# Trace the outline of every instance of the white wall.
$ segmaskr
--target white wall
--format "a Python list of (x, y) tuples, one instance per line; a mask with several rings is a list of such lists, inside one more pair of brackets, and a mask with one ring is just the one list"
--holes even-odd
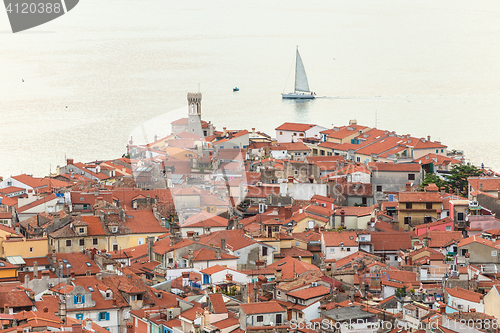
[[(115, 309), (90, 310), (86, 308), (81, 311), (67, 311), (67, 316), (76, 319), (76, 314), (83, 313), (83, 319), (90, 319), (97, 324), (104, 328), (108, 328), (110, 332), (116, 333), (120, 333), (118, 326), (119, 324), (119, 308)], [(110, 320), (103, 320), (99, 321), (99, 312), (110, 312)]]
[(229, 269), (226, 269), (219, 272), (213, 273), (211, 276), (211, 283), (215, 284), (223, 282), (226, 278), (226, 274), (232, 274), (233, 281), (239, 283), (247, 283), (247, 275), (242, 273), (241, 272)]
[(296, 200), (310, 200), (314, 195), (318, 194), (323, 196), (327, 196), (327, 184), (300, 183), (280, 183), (280, 194), (285, 197), (287, 194), (292, 197)]
[[(359, 251), (357, 250), (359, 250), (358, 246), (355, 247), (351, 246), (345, 246), (343, 251), (342, 252), (341, 247), (329, 247), (325, 246), (324, 249), (325, 249), (323, 253), (325, 256), (325, 260), (335, 259), (337, 260), (343, 258), (352, 254)], [(331, 249), (335, 250), (332, 254)], [(347, 248), (351, 249), (349, 250), (351, 251), (347, 251)], [(323, 244), (322, 247), (323, 249)]]
[(237, 267), (237, 260), (235, 259), (230, 259), (228, 260), (222, 260), (204, 261), (194, 262), (193, 266), (195, 269), (202, 270), (211, 266), (215, 265), (226, 266), (229, 268), (236, 269)]
[(465, 300), (460, 298), (456, 298), (450, 295), (448, 295), (448, 305), (458, 309), (458, 304), (459, 305), (461, 304), (463, 307), (458, 310), (460, 310), (465, 312), (469, 312), (470, 309), (476, 309), (476, 312), (484, 313), (484, 304), (476, 303)]

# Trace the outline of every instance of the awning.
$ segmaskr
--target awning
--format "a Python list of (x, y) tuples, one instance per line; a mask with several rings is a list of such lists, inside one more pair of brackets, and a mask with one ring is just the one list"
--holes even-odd
[(27, 263), (23, 260), (22, 256), (7, 256), (6, 258), (9, 263), (16, 265), (24, 265)]

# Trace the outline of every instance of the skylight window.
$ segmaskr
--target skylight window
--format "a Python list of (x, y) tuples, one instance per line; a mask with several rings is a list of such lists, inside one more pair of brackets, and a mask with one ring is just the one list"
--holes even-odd
[(92, 264), (88, 262), (85, 264), (89, 267), (92, 267)]
[(0, 262), (0, 266), (3, 267), (5, 267), (5, 263), (4, 262)]
[(67, 264), (68, 263), (67, 259), (63, 259), (63, 263)]
[(88, 288), (90, 292), (94, 292), (94, 289), (93, 288), (89, 286)]

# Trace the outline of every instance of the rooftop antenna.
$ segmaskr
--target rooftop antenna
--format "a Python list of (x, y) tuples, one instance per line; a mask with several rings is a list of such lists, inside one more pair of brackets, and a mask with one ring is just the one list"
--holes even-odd
[(375, 110), (375, 128), (377, 128), (377, 121), (378, 123), (377, 114), (377, 110)]
[(200, 83), (198, 83), (198, 92), (200, 92)]

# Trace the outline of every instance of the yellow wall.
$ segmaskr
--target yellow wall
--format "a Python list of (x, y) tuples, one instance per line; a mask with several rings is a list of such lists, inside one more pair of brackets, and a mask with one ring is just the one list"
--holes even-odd
[(9, 231), (0, 230), (0, 257), (5, 257), (3, 245), (4, 240), (6, 240), (8, 235), (15, 235), (15, 233), (7, 232)]
[(325, 222), (315, 219), (311, 217), (307, 217), (303, 219), (298, 221), (297, 220), (297, 225), (294, 227), (292, 232), (294, 233), (298, 233), (306, 231), (307, 230), (304, 229), (309, 228), (308, 222), (310, 221), (314, 221), (314, 225), (316, 226), (320, 226), (327, 227), (327, 222)]
[(412, 225), (423, 224), (424, 217), (428, 216), (432, 217), (436, 220), (438, 218), (437, 214), (437, 210), (441, 210), (442, 203), (432, 203), (432, 209), (426, 209), (426, 202), (412, 203), (412, 208), (407, 210), (405, 202), (399, 202), (399, 224), (400, 228), (405, 228), (403, 229), (408, 230), (409, 226), (404, 224), (404, 218), (410, 216), (412, 217)]
[[(81, 236), (66, 238), (56, 238), (54, 239), (49, 236), (48, 243), (48, 249), (50, 253), (54, 250), (59, 253), (69, 253), (78, 252), (82, 250), (94, 247), (100, 250), (107, 249), (107, 245), (106, 236)], [(66, 240), (71, 240), (71, 246), (69, 247), (66, 246)], [(98, 244), (96, 245), (93, 244), (93, 239), (98, 238)], [(85, 241), (83, 246), (79, 245), (82, 237)]]
[(24, 239), (19, 239), (5, 240), (3, 243), (3, 248), (4, 256), (22, 256), (23, 258), (44, 257), (49, 253), (48, 248), (48, 242), (47, 238), (42, 238), (28, 239), (22, 238)]
[(5, 278), (14, 278), (18, 277), (18, 270), (16, 269), (4, 269), (0, 270), (0, 279)]
[(146, 237), (158, 237), (164, 234), (165, 232), (161, 233), (136, 234), (125, 235), (111, 236), (109, 237), (108, 246), (108, 251), (112, 251), (113, 248), (113, 244), (118, 244), (118, 249), (124, 249), (132, 247), (139, 245), (139, 238), (143, 238), (143, 244), (146, 244)]

